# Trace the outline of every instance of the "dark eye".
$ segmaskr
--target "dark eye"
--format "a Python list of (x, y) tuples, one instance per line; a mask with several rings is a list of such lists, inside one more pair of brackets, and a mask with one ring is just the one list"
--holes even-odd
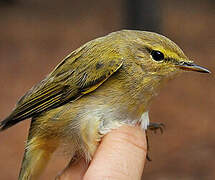
[(152, 50), (151, 53), (152, 58), (157, 61), (162, 61), (164, 58), (164, 54), (161, 52), (156, 50)]

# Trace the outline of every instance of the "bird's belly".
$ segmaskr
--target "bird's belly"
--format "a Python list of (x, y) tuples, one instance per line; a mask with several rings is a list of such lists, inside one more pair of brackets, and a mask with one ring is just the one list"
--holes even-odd
[(51, 110), (45, 114), (43, 119), (47, 119), (47, 123), (43, 124), (43, 129), (48, 129), (51, 134), (50, 136), (60, 138), (60, 140), (64, 145), (65, 152), (76, 151), (82, 151), (86, 156), (88, 160), (91, 156), (87, 154), (89, 153), (92, 155), (96, 148), (98, 143), (103, 135), (125, 124), (133, 126), (139, 123), (143, 129), (147, 129), (149, 123), (148, 112), (142, 114), (140, 109), (138, 112), (133, 109), (129, 108), (126, 104), (118, 103), (112, 103), (111, 100), (105, 99), (86, 96), (76, 101), (67, 104), (55, 109)]
[(125, 107), (114, 104), (116, 105), (104, 104), (97, 103), (99, 104), (86, 104), (86, 105), (82, 107), (82, 111), (78, 113), (80, 115), (76, 116), (79, 118), (80, 126), (86, 126), (90, 127), (88, 132), (91, 132), (97, 127), (100, 134), (105, 134), (111, 130), (119, 127), (124, 124), (129, 125), (135, 125), (140, 122), (141, 128), (145, 130), (149, 124), (149, 120), (148, 111), (144, 112), (141, 116), (141, 114), (130, 111), (124, 106)]
[(149, 118), (148, 111), (146, 112), (144, 112), (141, 117), (140, 120), (140, 124), (142, 129), (147, 130), (147, 126), (148, 127), (150, 122)]

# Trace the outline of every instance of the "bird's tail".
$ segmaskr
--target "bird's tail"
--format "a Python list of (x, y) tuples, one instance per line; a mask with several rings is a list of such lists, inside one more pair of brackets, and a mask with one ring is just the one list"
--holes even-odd
[(18, 180), (35, 180), (39, 179), (40, 176), (46, 167), (51, 157), (51, 156), (56, 149), (58, 145), (56, 141), (54, 142), (49, 139), (50, 138), (45, 137), (45, 138), (40, 136), (39, 134), (32, 132), (33, 130), (32, 124), (31, 122), (31, 126), (27, 144), (26, 146), (24, 155), (19, 176)]
[(49, 152), (45, 151), (42, 149), (33, 149), (35, 150), (29, 149), (28, 151), (28, 148), (25, 152), (24, 157), (22, 163), (22, 165), (18, 180), (33, 180), (38, 179), (45, 168), (50, 158), (50, 154), (51, 155)]

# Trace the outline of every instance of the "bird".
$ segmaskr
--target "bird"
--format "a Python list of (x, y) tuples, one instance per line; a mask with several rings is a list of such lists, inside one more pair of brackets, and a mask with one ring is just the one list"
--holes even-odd
[(80, 47), (72, 52), (61, 61), (47, 77), (31, 88), (24, 96), (20, 98), (12, 112), (4, 120), (0, 122), (0, 131), (3, 131), (24, 120), (31, 118), (31, 123), (25, 149), (24, 156), (19, 176), (19, 180), (25, 180), (38, 179), (44, 170), (53, 153), (62, 146), (69, 153), (71, 160), (83, 157), (88, 163), (91, 160), (103, 136), (112, 130), (124, 125), (134, 126), (138, 124), (143, 130), (151, 130), (162, 129), (162, 123), (150, 122), (148, 114), (152, 100), (157, 96), (161, 88), (169, 80), (186, 71), (194, 71), (204, 73), (211, 73), (207, 69), (196, 64), (186, 56), (179, 46), (165, 36), (153, 32), (132, 30), (120, 30), (90, 41)]

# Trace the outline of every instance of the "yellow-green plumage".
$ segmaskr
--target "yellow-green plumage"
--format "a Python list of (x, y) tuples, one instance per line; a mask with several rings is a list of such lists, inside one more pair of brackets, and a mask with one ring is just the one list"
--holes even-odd
[[(184, 69), (206, 72), (206, 70), (193, 64), (184, 54), (180, 48), (174, 43), (165, 37), (155, 33), (148, 32), (123, 30), (108, 35), (91, 41), (74, 51), (69, 55), (42, 81), (26, 93), (19, 101), (15, 109), (5, 120), (1, 122), (0, 128), (3, 130), (27, 118), (32, 117), (32, 121), (21, 170), (19, 180), (34, 179), (38, 178), (52, 154), (59, 146), (65, 146), (71, 154), (71, 158), (76, 155), (85, 157), (86, 160), (90, 160), (94, 153), (102, 136), (111, 130), (125, 124), (134, 125), (141, 121), (141, 123), (146, 123), (141, 117), (143, 113), (147, 112), (151, 101), (165, 81), (173, 77)], [(157, 61), (153, 58), (152, 51), (159, 51), (164, 55), (164, 59)]]

